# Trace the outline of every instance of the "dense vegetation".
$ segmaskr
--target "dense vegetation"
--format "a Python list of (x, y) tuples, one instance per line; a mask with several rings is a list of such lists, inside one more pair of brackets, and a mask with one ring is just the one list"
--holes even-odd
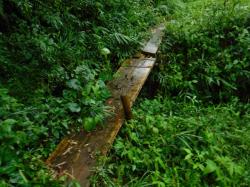
[[(96, 170), (96, 174), (92, 179), (94, 186), (176, 186), (249, 186), (250, 182), (250, 162), (249, 158), (250, 154), (249, 134), (250, 132), (250, 105), (239, 105), (237, 101), (226, 104), (215, 106), (208, 106), (204, 107), (201, 103), (194, 100), (185, 102), (173, 100), (170, 98), (160, 98), (141, 101), (141, 103), (134, 112), (134, 119), (125, 125), (115, 143), (109, 157), (100, 161), (100, 165)], [(247, 109), (243, 116), (239, 113), (243, 108)]]
[(104, 84), (112, 77), (112, 69), (116, 68), (121, 60), (133, 54), (140, 47), (140, 43), (146, 37), (149, 28), (157, 23), (157, 11), (154, 4), (147, 0), (142, 1), (138, 0), (94, 0), (75, 0), (71, 1), (63, 0), (52, 0), (48, 1), (38, 0), (0, 0), (0, 107), (0, 186), (45, 186), (54, 186), (60, 183), (51, 180), (51, 176), (41, 163), (55, 147), (61, 137), (73, 130), (84, 128), (89, 131), (102, 122), (107, 115), (108, 109), (103, 102), (110, 96)]
[[(250, 3), (246, 0), (184, 0), (125, 0), (51, 0), (47, 1), (37, 0), (0, 0), (0, 157), (0, 186), (62, 186), (63, 179), (53, 180), (52, 173), (42, 164), (62, 137), (74, 130), (92, 130), (109, 115), (105, 101), (110, 95), (105, 85), (122, 60), (134, 54), (148, 35), (148, 29), (160, 21), (168, 20), (166, 31), (158, 57), (158, 63), (139, 102), (134, 111), (134, 118), (125, 125), (115, 143), (109, 157), (101, 159), (96, 175), (91, 179), (93, 186), (225, 186), (250, 186), (250, 180), (250, 138), (250, 108), (249, 104), (250, 68)], [(148, 88), (154, 88), (155, 92), (149, 94)]]
[[(100, 165), (96, 169), (96, 174), (92, 179), (92, 185), (97, 186), (226, 186), (250, 186), (250, 146), (249, 142), (250, 128), (250, 107), (249, 103), (250, 63), (250, 5), (248, 1), (215, 1), (211, 0), (201, 1), (197, 0), (184, 3), (179, 1), (179, 7), (172, 16), (166, 27), (166, 31), (158, 57), (158, 65), (155, 69), (142, 96), (134, 110), (134, 119), (126, 123), (120, 133), (109, 156), (100, 160)], [(151, 90), (155, 90), (152, 95)]]
[(218, 103), (229, 101), (232, 97), (236, 97), (243, 101), (249, 101), (250, 96), (248, 89), (250, 85), (249, 78), (250, 80), (250, 55), (249, 51), (250, 41), (250, 32), (249, 34), (250, 26), (249, 3), (245, 2), (235, 1), (229, 2), (225, 1), (194, 1), (186, 6), (185, 11), (177, 12), (175, 19), (168, 24), (161, 54), (159, 54), (160, 63), (159, 70), (155, 72), (155, 78), (159, 85), (160, 89), (164, 95), (167, 94), (174, 96), (182, 94), (196, 97), (206, 102)]

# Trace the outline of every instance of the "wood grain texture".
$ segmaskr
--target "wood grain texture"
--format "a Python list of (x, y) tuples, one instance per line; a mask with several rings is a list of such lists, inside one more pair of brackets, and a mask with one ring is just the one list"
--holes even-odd
[[(99, 155), (106, 155), (110, 148), (125, 119), (124, 110), (120, 97), (125, 94), (129, 102), (129, 106), (132, 107), (138, 95), (150, 72), (153, 67), (156, 60), (155, 58), (146, 58), (144, 54), (140, 53), (138, 58), (130, 59), (126, 60), (121, 66), (116, 73), (113, 80), (108, 83), (108, 87), (112, 95), (112, 97), (106, 102), (113, 110), (112, 116), (108, 118), (103, 126), (99, 126), (96, 130), (91, 132), (81, 131), (64, 138), (58, 145), (56, 149), (47, 160), (46, 164), (55, 171), (56, 176), (68, 175), (68, 181), (75, 179), (79, 182), (82, 187), (86, 187), (90, 185), (89, 181), (89, 177), (92, 173), (97, 161)], [(159, 45), (159, 37), (161, 29), (156, 29), (156, 32), (152, 35), (153, 41), (157, 40), (157, 50)]]

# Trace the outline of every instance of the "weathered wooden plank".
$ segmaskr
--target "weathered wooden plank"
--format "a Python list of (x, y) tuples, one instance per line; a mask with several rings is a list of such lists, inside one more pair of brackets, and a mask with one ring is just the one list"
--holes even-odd
[(164, 24), (162, 24), (154, 30), (151, 38), (142, 49), (142, 52), (146, 54), (154, 55), (156, 54), (161, 42), (163, 34), (163, 31), (165, 27)]
[(121, 67), (131, 67), (146, 68), (152, 68), (154, 64), (155, 58), (147, 58), (143, 57), (145, 58), (135, 59), (129, 59), (124, 62)]
[(123, 106), (120, 99), (120, 95), (126, 95), (128, 100), (130, 101), (130, 106), (132, 106), (143, 85), (147, 78), (149, 73), (153, 66), (155, 59), (132, 59), (128, 66), (127, 62), (119, 68), (115, 79), (108, 84), (108, 86), (112, 94), (112, 98), (106, 102), (114, 109), (114, 115), (109, 119), (107, 121), (104, 127), (100, 127), (92, 132), (86, 132), (82, 131), (76, 134), (70, 136), (62, 140), (53, 154), (48, 158), (47, 163), (49, 166), (55, 170), (58, 176), (67, 174), (66, 175), (79, 181), (82, 186), (89, 186), (88, 178), (91, 174), (91, 169), (95, 166), (97, 157), (98, 154), (105, 155), (112, 144), (125, 118)]
[[(131, 100), (133, 103), (136, 98), (138, 94), (149, 74), (156, 60), (155, 58), (149, 58), (151, 59), (145, 58), (147, 59), (131, 59), (129, 63), (130, 65), (131, 66), (127, 66), (128, 62), (126, 60), (125, 64), (120, 67), (115, 75), (116, 79), (115, 79), (108, 84), (108, 86), (112, 93), (113, 97), (120, 97), (120, 95), (128, 95)], [(131, 65), (131, 61), (132, 63), (134, 65)]]
[(86, 132), (82, 131), (67, 138), (63, 139), (54, 153), (47, 161), (47, 163), (51, 168), (55, 170), (58, 176), (65, 175), (69, 175), (68, 181), (75, 179), (83, 186), (89, 186), (89, 182), (88, 178), (91, 174), (92, 170), (96, 163), (98, 155), (105, 155), (109, 149), (113, 142), (124, 120), (124, 114), (122, 105), (120, 100), (110, 100), (109, 102), (116, 107), (115, 115), (107, 121), (107, 125), (104, 127), (100, 127), (92, 132)]
[[(156, 60), (155, 58), (145, 58), (145, 55), (139, 53), (134, 59), (130, 59), (125, 61), (114, 76), (114, 79), (107, 85), (113, 96), (107, 102), (113, 109), (113, 115), (107, 119), (104, 126), (99, 126), (95, 131), (91, 132), (82, 131), (70, 135), (62, 140), (55, 150), (47, 160), (46, 162), (55, 172), (56, 176), (67, 175), (68, 177), (68, 181), (75, 179), (79, 182), (82, 187), (89, 186), (89, 178), (96, 163), (98, 155), (105, 155), (110, 148), (125, 119), (124, 110), (120, 97), (126, 95), (126, 100), (131, 103), (125, 103), (131, 108), (150, 72), (153, 67)], [(143, 49), (143, 53), (155, 55), (161, 40), (163, 26), (161, 26), (155, 30), (151, 39)]]

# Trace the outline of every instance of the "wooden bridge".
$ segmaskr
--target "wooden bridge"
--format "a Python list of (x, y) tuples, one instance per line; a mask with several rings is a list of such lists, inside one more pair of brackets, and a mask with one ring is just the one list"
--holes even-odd
[(68, 181), (73, 179), (78, 181), (82, 187), (90, 186), (89, 179), (95, 166), (99, 155), (106, 155), (109, 150), (110, 149), (115, 138), (125, 120), (131, 118), (131, 108), (148, 76), (154, 65), (156, 60), (155, 56), (160, 44), (164, 28), (163, 24), (152, 31), (152, 36), (138, 55), (131, 59), (126, 60), (121, 66), (116, 73), (113, 80), (109, 82), (108, 87), (113, 97), (107, 101), (107, 104), (113, 108), (114, 114), (108, 119), (103, 127), (98, 127), (95, 131), (89, 132), (82, 131), (78, 133), (72, 134), (61, 141), (55, 150), (46, 161), (47, 165), (53, 169), (57, 176), (66, 175), (68, 176)]

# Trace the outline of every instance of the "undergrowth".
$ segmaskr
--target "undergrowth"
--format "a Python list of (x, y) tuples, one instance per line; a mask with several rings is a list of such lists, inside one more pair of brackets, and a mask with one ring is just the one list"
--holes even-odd
[(96, 174), (92, 179), (93, 186), (191, 186), (249, 186), (250, 182), (249, 178), (250, 174), (250, 151), (249, 137), (250, 129), (250, 106), (242, 104), (235, 100), (227, 104), (204, 106), (198, 101), (194, 99), (186, 102), (174, 100), (170, 98), (164, 98), (158, 97), (157, 99), (140, 101), (141, 103), (134, 111), (134, 119), (125, 124), (116, 140), (109, 156), (101, 160), (101, 164), (96, 169)]
[(185, 11), (178, 11), (175, 15), (174, 19), (168, 23), (165, 35), (158, 58), (159, 65), (153, 76), (154, 83), (158, 85), (162, 95), (169, 95), (173, 96), (184, 95), (195, 96), (205, 102), (210, 102), (215, 103), (226, 102), (235, 96), (245, 102), (249, 101), (250, 65), (249, 63), (250, 59), (250, 16), (249, 12), (250, 8), (248, 1), (212, 1), (195, 1), (190, 3), (186, 6)]
[(91, 130), (102, 123), (109, 114), (109, 108), (105, 105), (105, 101), (110, 95), (105, 85), (112, 77), (113, 72), (122, 60), (134, 54), (140, 47), (143, 40), (147, 38), (149, 28), (158, 23), (159, 12), (154, 4), (150, 1), (129, 0), (125, 1), (117, 0), (75, 0), (71, 1), (61, 0), (52, 0), (48, 1), (38, 0), (0, 0), (0, 140), (1, 144), (0, 151), (0, 186), (54, 186), (61, 185), (59, 181), (52, 180), (51, 172), (46, 169), (43, 162), (53, 150), (63, 136), (80, 129)]
[(148, 82), (149, 87), (144, 95), (149, 95), (152, 100), (141, 98), (134, 111), (134, 119), (126, 123), (122, 129), (108, 157), (100, 159), (100, 163), (96, 170), (96, 174), (91, 178), (93, 186), (181, 186), (221, 186), (225, 187), (232, 186), (250, 186), (250, 146), (249, 142), (250, 126), (249, 84), (250, 80), (250, 47), (250, 16), (249, 12), (250, 6), (249, 1), (201, 0), (180, 3), (166, 26), (166, 32), (157, 58), (158, 64)]

